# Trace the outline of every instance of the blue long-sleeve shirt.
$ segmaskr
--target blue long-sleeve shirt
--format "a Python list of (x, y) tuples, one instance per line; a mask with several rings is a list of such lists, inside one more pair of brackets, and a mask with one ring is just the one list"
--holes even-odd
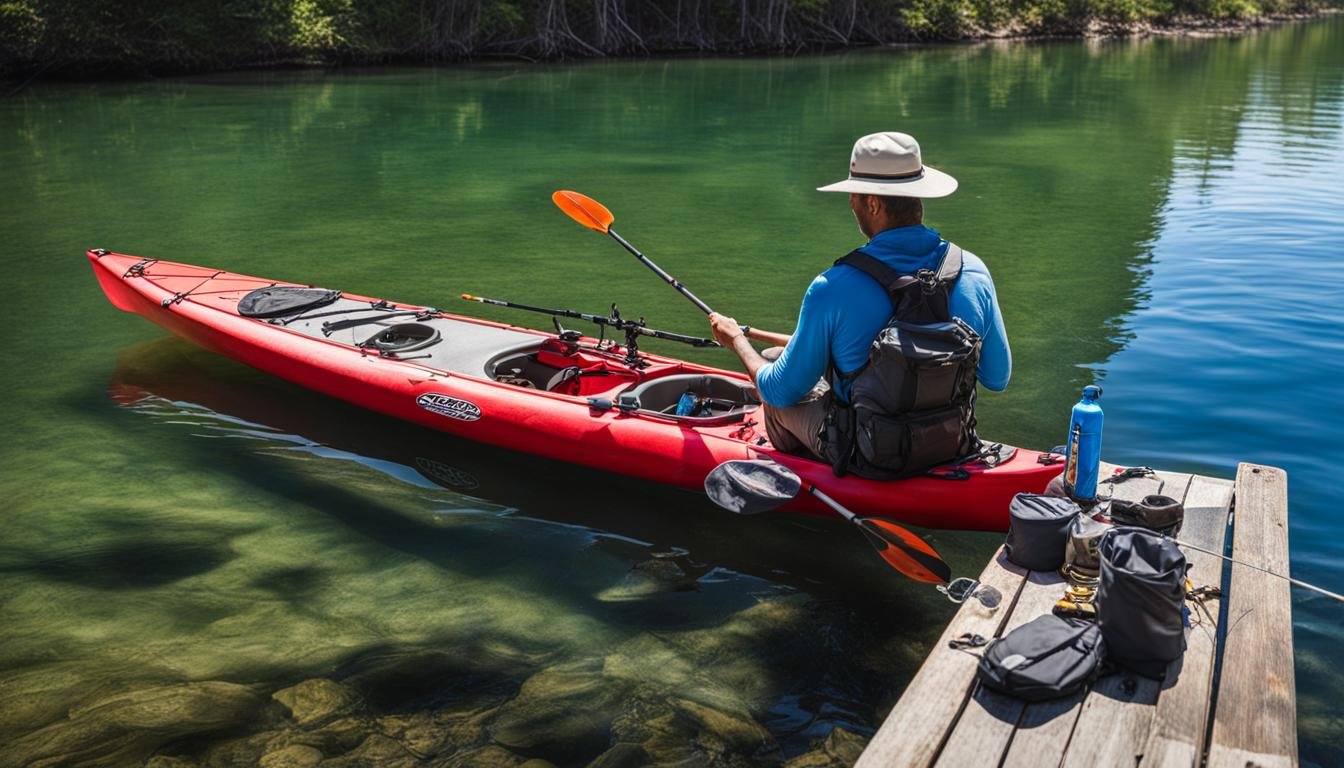
[[(832, 358), (840, 372), (852, 373), (865, 364), (873, 341), (892, 315), (892, 305), (879, 283), (853, 267), (841, 265), (829, 268), (813, 280), (803, 299), (797, 326), (781, 357), (758, 371), (757, 388), (765, 402), (776, 407), (789, 407), (805, 396), (825, 373)], [(1011, 372), (1011, 354), (992, 279), (983, 260), (964, 250), (963, 269), (949, 297), (949, 313), (963, 320), (982, 337), (982, 350), (977, 372), (978, 381), (989, 390), (1000, 391), (1007, 386)], [(921, 268), (936, 269), (949, 244), (937, 232), (922, 225), (894, 228), (878, 233), (860, 250), (904, 274), (912, 274)], [(847, 391), (838, 394), (847, 400)]]

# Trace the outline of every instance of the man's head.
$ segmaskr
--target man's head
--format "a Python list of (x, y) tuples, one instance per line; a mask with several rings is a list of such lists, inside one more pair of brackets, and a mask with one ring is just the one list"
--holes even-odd
[(907, 134), (892, 132), (865, 135), (855, 143), (851, 157), (849, 177), (845, 180), (817, 189), (821, 191), (850, 192), (850, 205), (861, 230), (868, 237), (890, 228), (922, 223), (923, 209), (921, 198), (945, 197), (957, 189), (957, 181), (949, 175), (922, 163), (918, 142)]
[(852, 193), (849, 196), (851, 208), (860, 229), (864, 236), (870, 238), (880, 232), (893, 228), (921, 224), (923, 219), (923, 206), (921, 198)]

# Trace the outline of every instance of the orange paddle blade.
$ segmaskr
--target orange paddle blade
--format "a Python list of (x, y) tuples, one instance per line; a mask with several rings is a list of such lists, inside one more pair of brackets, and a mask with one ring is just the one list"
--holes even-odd
[(927, 543), (910, 531), (886, 520), (871, 518), (859, 518), (856, 522), (882, 558), (891, 566), (912, 579), (928, 583), (947, 583), (951, 577), (951, 569)]
[(602, 233), (607, 233), (614, 218), (610, 211), (601, 204), (591, 198), (576, 192), (567, 190), (558, 190), (552, 194), (552, 201), (565, 213), (583, 226)]

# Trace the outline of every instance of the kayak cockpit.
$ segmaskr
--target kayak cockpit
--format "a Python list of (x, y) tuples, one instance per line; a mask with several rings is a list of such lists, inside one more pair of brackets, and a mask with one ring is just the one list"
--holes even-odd
[(496, 381), (521, 387), (586, 397), (594, 407), (615, 407), (625, 412), (670, 419), (706, 426), (737, 421), (758, 407), (760, 402), (750, 382), (744, 379), (709, 373), (686, 373), (682, 365), (654, 365), (638, 370), (629, 369), (616, 356), (558, 338), (549, 338), (543, 341), (501, 353), (486, 364), (486, 375)]
[(617, 405), (623, 409), (635, 410), (645, 414), (701, 425), (709, 425), (739, 421), (759, 407), (760, 401), (749, 381), (716, 374), (681, 374), (665, 376), (646, 381), (619, 396)]
[(436, 370), (482, 378), (517, 387), (603, 401), (624, 412), (706, 426), (739, 421), (761, 404), (749, 380), (717, 374), (689, 372), (682, 362), (641, 357), (642, 367), (631, 367), (623, 348), (610, 342), (594, 343), (571, 332), (555, 336), (457, 318), (433, 310), (340, 296), (317, 307), (256, 320), (306, 335), (349, 346), (387, 359), (405, 361)]

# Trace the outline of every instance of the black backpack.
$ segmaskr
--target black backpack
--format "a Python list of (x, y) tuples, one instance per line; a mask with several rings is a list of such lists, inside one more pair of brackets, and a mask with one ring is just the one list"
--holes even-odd
[(895, 479), (914, 475), (979, 451), (974, 414), (976, 372), (981, 350), (981, 337), (963, 321), (950, 315), (948, 297), (962, 270), (962, 248), (950, 243), (937, 270), (923, 269), (913, 275), (904, 275), (857, 249), (835, 262), (856, 268), (882, 285), (893, 305), (893, 316), (871, 345), (867, 364), (847, 377), (831, 366), (832, 390), (840, 378), (849, 381), (849, 404), (832, 397), (822, 436), (825, 453), (837, 477), (849, 473), (873, 479)]
[(984, 685), (994, 690), (1028, 701), (1041, 701), (1068, 695), (1090, 683), (1102, 674), (1106, 657), (1106, 648), (1100, 628), (1095, 621), (1044, 614), (1015, 629), (987, 646), (978, 665), (977, 676)]

